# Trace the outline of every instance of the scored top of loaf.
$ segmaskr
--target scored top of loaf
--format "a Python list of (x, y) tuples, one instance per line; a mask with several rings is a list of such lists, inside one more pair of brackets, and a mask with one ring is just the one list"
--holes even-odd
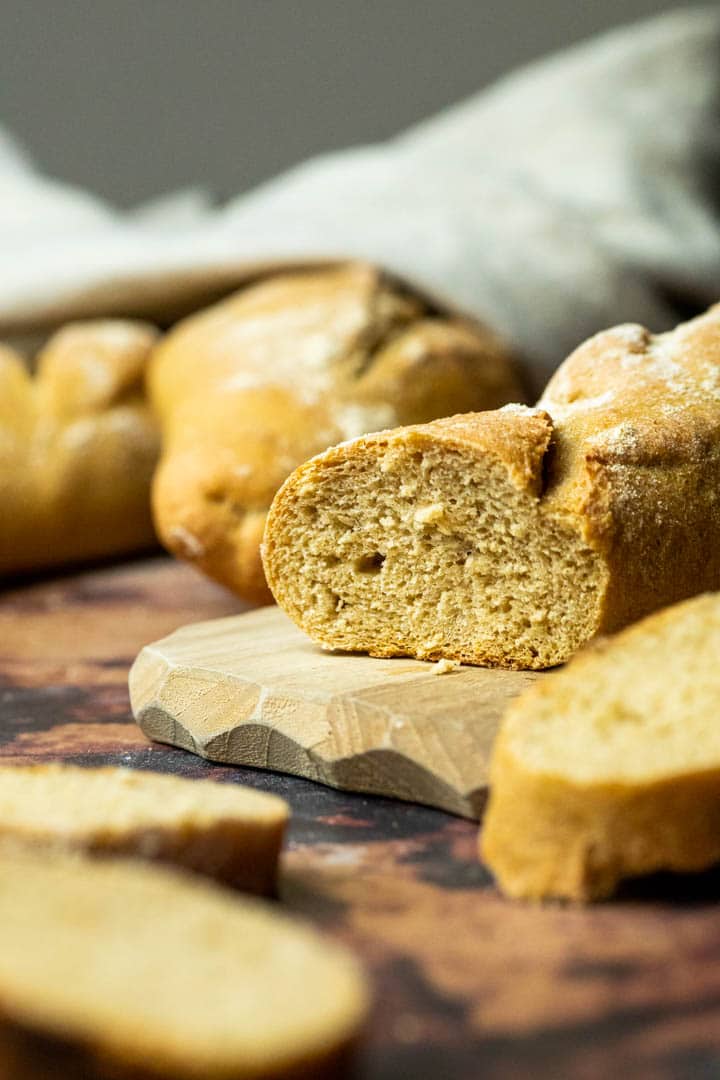
[(634, 426), (654, 417), (657, 421), (671, 419), (693, 406), (720, 405), (720, 307), (719, 303), (700, 316), (666, 333), (654, 335), (640, 325), (626, 324), (603, 331), (584, 343), (564, 362), (550, 381), (539, 402), (551, 415), (555, 424), (580, 436), (592, 434), (597, 447), (618, 453), (630, 453), (640, 445)]

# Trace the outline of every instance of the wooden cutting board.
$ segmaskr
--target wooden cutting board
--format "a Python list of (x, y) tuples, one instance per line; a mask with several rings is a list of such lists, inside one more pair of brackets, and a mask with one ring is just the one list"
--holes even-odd
[(129, 675), (132, 712), (143, 731), (154, 740), (182, 747), (210, 760), (292, 773), (338, 788), (420, 802), (475, 819), (480, 815), (485, 799), (488, 759), (499, 721), (507, 703), (539, 677), (537, 673), (461, 667), (441, 675), (433, 663), (324, 652), (310, 641), (278, 608), (267, 608), (244, 614), (186, 626), (141, 651)]

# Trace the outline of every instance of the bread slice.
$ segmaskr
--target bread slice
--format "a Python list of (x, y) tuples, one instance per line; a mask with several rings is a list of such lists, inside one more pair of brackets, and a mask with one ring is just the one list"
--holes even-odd
[(345, 438), (397, 424), (424, 421), (462, 409), (494, 408), (523, 393), (510, 353), (492, 332), (470, 320), (440, 313), (369, 265), (350, 264), (274, 275), (181, 322), (160, 344), (149, 367), (149, 390), (163, 430), (163, 455), (153, 483), (153, 507), (159, 536), (167, 548), (253, 603), (271, 603), (259, 555), (267, 511), (278, 487), (295, 468), (312, 455)]
[(274, 890), (278, 857), (288, 816), (288, 806), (281, 798), (238, 785), (189, 780), (155, 773), (116, 768), (89, 769), (55, 764), (24, 767), (0, 767), (0, 839), (12, 839), (25, 843), (61, 849), (75, 849), (101, 855), (130, 854), (171, 863), (199, 872), (252, 892), (266, 893)]
[(270, 512), (264, 542), (266, 577), (278, 602), (313, 639), (330, 648), (525, 668), (543, 668), (563, 662), (595, 634), (614, 631), (657, 608), (720, 584), (720, 305), (702, 317), (656, 338), (639, 326), (614, 328), (585, 343), (556, 373), (537, 409), (513, 406), (375, 434), (334, 447), (297, 469), (278, 492)]
[(610, 895), (622, 878), (661, 870), (696, 871), (720, 861), (720, 728), (716, 722), (720, 693), (720, 594), (707, 594), (657, 613), (611, 639), (596, 643), (558, 672), (550, 673), (510, 706), (495, 746), (491, 766), (491, 793), (481, 837), (481, 851), (504, 892), (513, 897), (591, 900)]
[(136, 1080), (281, 1080), (345, 1076), (346, 1055), (368, 1008), (366, 984), (351, 956), (269, 904), (233, 894), (197, 878), (130, 860), (99, 861), (77, 856), (0, 850), (0, 1075), (6, 1080), (129, 1078)]

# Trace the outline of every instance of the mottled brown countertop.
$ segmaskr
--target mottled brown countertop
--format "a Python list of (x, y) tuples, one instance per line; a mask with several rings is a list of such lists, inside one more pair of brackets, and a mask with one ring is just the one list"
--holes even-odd
[(0, 594), (0, 757), (6, 762), (64, 760), (85, 764), (109, 763), (246, 783), (284, 795), (294, 812), (282, 869), (281, 901), (353, 947), (364, 960), (374, 983), (376, 1003), (360, 1066), (360, 1080), (454, 1080), (458, 1078), (605, 1078), (617, 1073), (672, 1078), (720, 1077), (720, 872), (677, 879), (657, 878), (627, 889), (621, 900), (590, 909), (512, 904), (501, 899), (476, 857), (476, 826), (441, 812), (377, 798), (339, 793), (304, 780), (251, 770), (212, 765), (180, 750), (150, 744), (131, 721), (126, 673), (139, 648), (182, 624), (239, 611), (236, 600), (184, 567), (160, 557), (16, 586)]

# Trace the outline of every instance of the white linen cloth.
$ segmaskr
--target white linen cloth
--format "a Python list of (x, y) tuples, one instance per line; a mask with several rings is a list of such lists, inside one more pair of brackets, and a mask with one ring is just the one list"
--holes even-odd
[(305, 164), (216, 210), (198, 193), (181, 194), (131, 213), (120, 213), (89, 194), (39, 175), (12, 139), (0, 133), (0, 337), (81, 315), (119, 312), (159, 314), (212, 290), (239, 282), (268, 266), (354, 258), (370, 259), (448, 305), (479, 317), (511, 340), (531, 364), (538, 388), (571, 348), (597, 329), (621, 321), (642, 321), (657, 331), (720, 297), (720, 7), (674, 12), (615, 31), (516, 73), (465, 102), (383, 144), (329, 154)]

